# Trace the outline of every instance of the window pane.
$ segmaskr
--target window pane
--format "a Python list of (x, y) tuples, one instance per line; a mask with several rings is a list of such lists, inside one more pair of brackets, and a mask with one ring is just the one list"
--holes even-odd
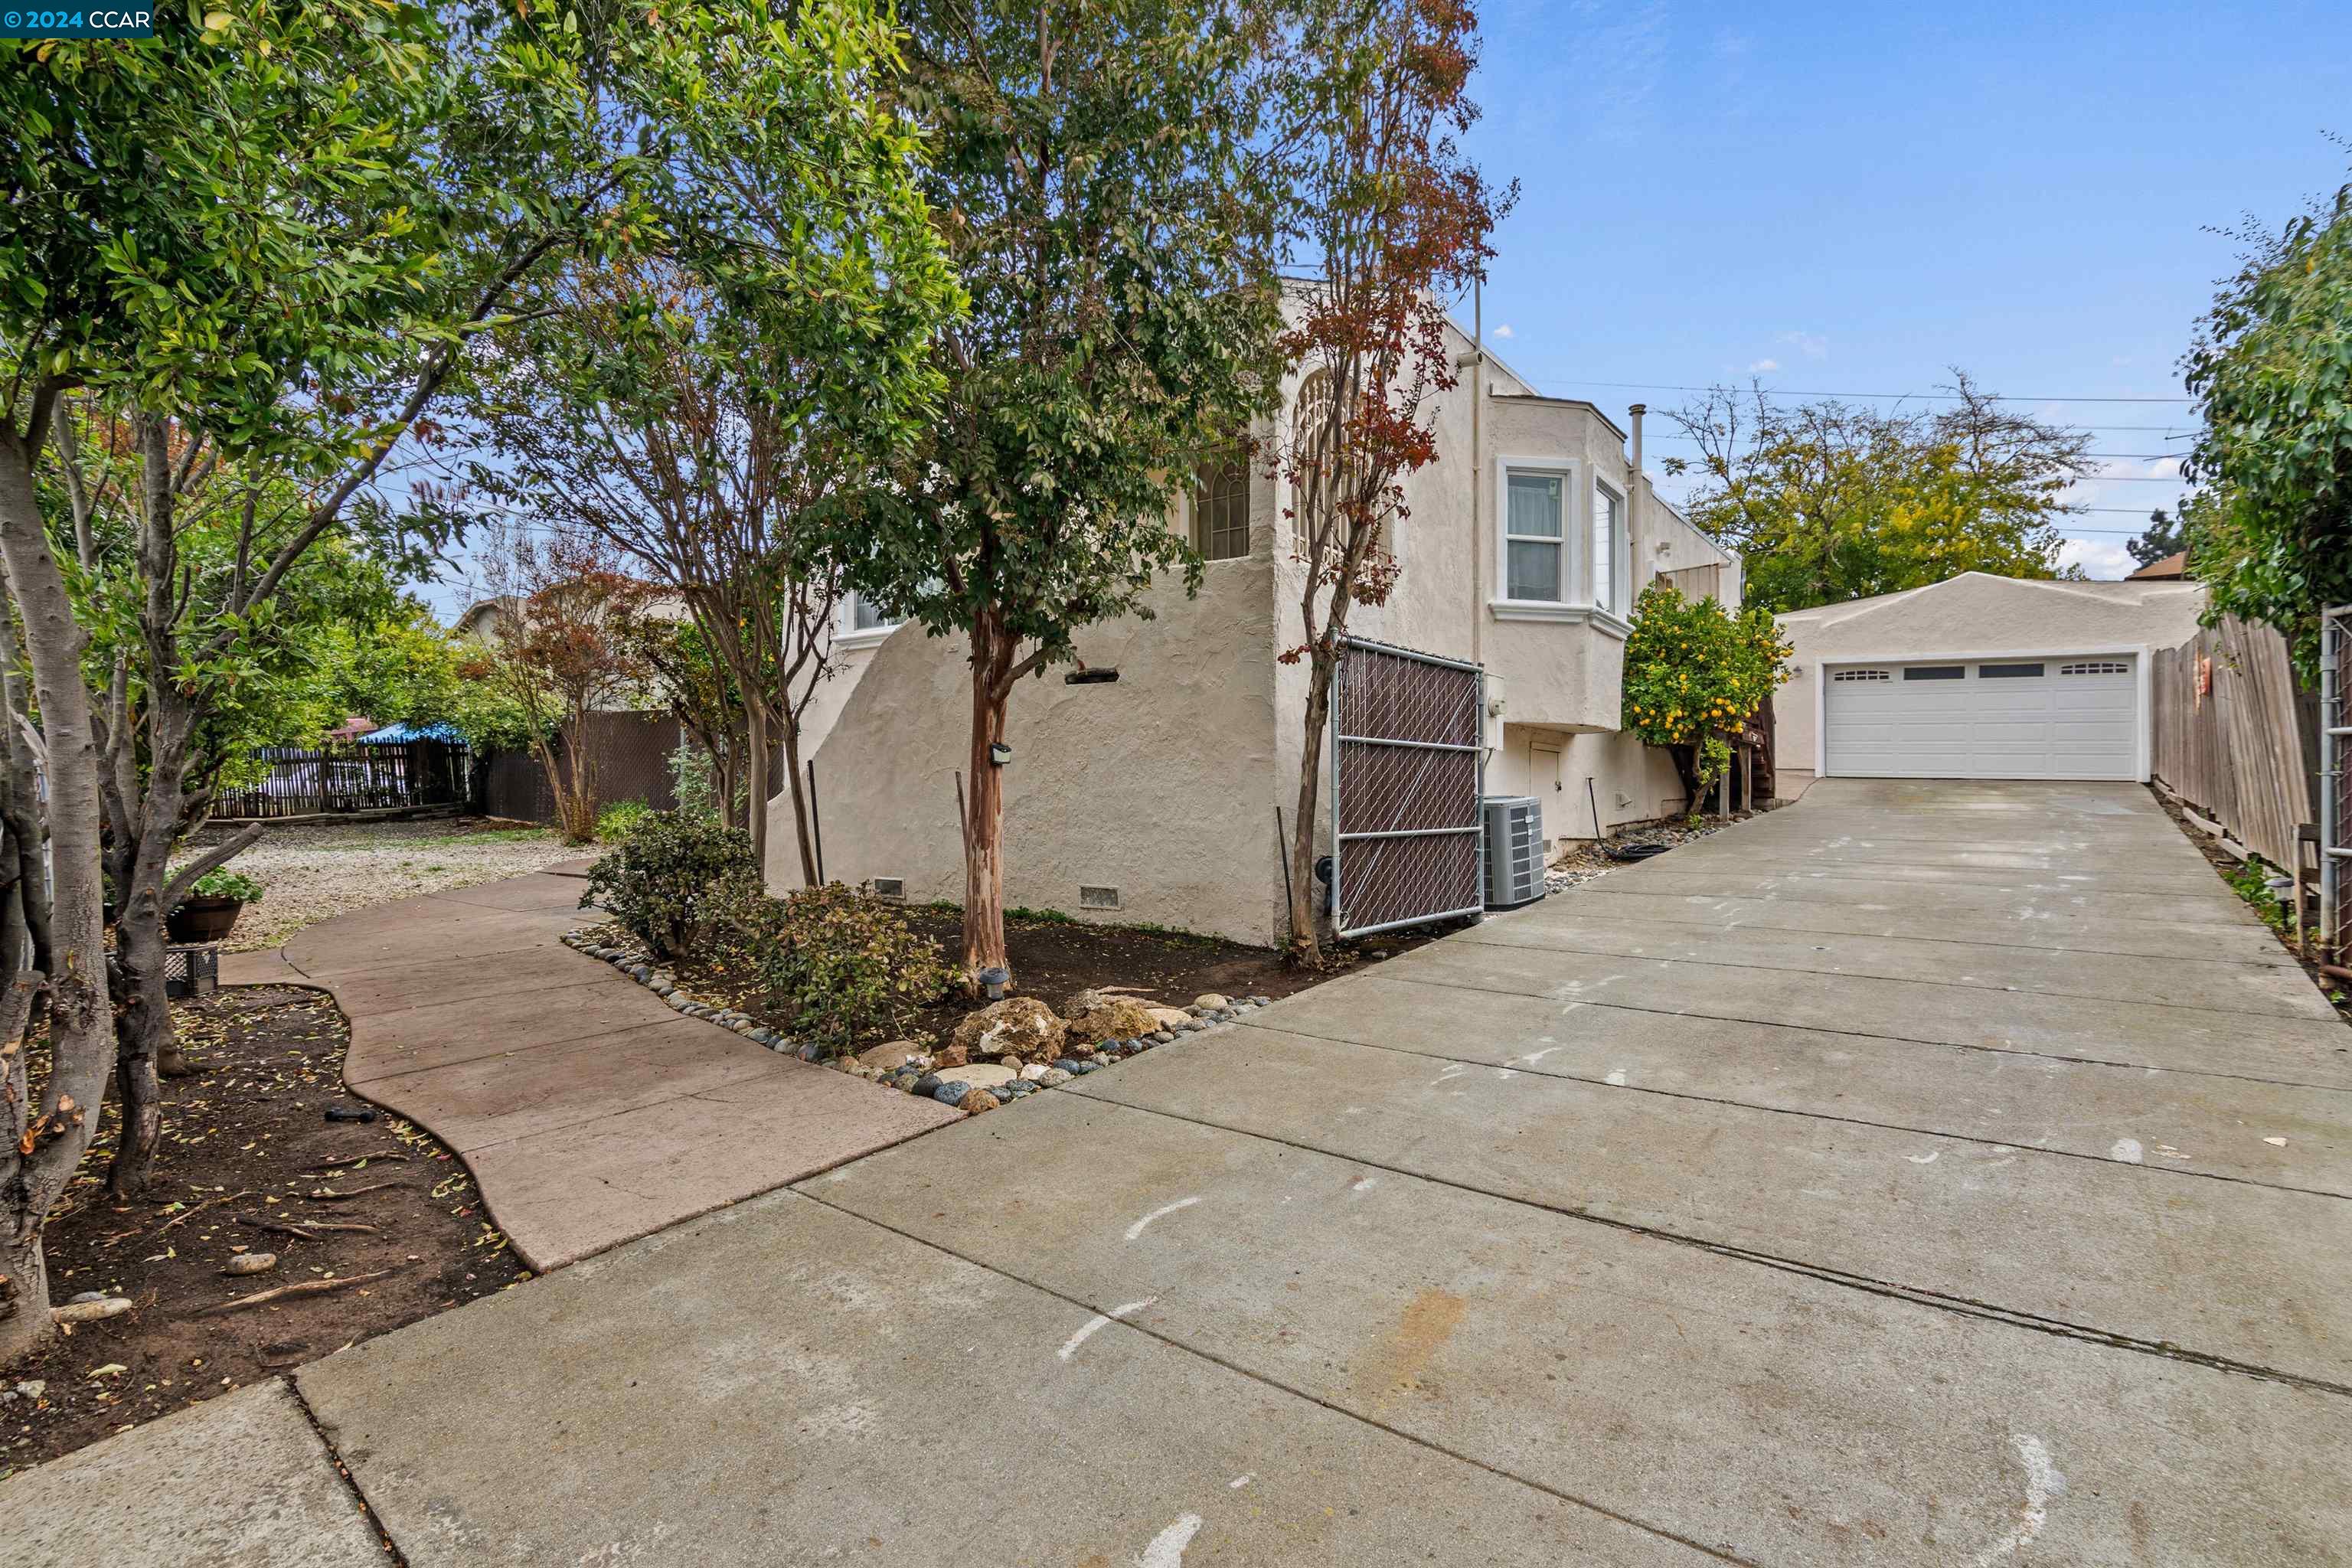
[(1514, 539), (1507, 542), (1507, 596), (1514, 600), (1555, 601), (1560, 599), (1560, 544)]
[(1965, 678), (1965, 667), (1960, 665), (1906, 667), (1903, 673), (1905, 680), (1925, 680), (1960, 679)]
[(2009, 664), (1986, 664), (1979, 667), (1979, 679), (2026, 678), (2039, 678), (2045, 674), (2045, 666), (2041, 663), (2012, 663)]
[(1194, 545), (1206, 559), (1213, 561), (1244, 557), (1248, 554), (1248, 468), (1240, 452), (1226, 450), (1203, 464), (1198, 472), (1193, 500)]
[(1559, 476), (1514, 473), (1509, 476), (1506, 532), (1514, 536), (1533, 536), (1555, 539), (1563, 537), (1562, 518), (1563, 482)]
[(1599, 607), (1613, 610), (1616, 605), (1614, 567), (1617, 547), (1619, 501), (1615, 495), (1605, 489), (1595, 487), (1591, 566), (1592, 601)]
[(853, 615), (853, 630), (864, 630), (876, 628), (890, 624), (878, 609), (860, 595), (852, 596)]

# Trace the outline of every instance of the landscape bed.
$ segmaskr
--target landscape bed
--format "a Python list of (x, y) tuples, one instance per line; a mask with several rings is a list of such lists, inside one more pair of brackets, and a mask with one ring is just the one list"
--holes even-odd
[[(471, 1179), (448, 1150), (408, 1122), (377, 1112), (373, 1121), (329, 1121), (326, 1109), (369, 1110), (341, 1085), (349, 1027), (330, 998), (309, 989), (234, 986), (173, 1008), (194, 1074), (164, 1081), (164, 1133), (148, 1197), (117, 1204), (104, 1185), (120, 1120), (111, 1096), (98, 1132), (46, 1234), (52, 1300), (61, 1305), (87, 1294), (131, 1301), (122, 1315), (76, 1324), (0, 1373), (0, 1478), (531, 1277), (483, 1216)], [(221, 1311), (226, 1303), (278, 1287), (381, 1274), (338, 1289)], [(275, 1267), (240, 1278), (223, 1273), (232, 1257), (273, 1252)], [(315, 1239), (268, 1227), (312, 1228)], [(319, 1223), (373, 1230), (318, 1230)]]

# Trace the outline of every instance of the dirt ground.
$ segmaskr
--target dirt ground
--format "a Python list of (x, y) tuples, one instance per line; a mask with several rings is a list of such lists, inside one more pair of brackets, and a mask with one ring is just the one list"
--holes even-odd
[[(296, 930), (353, 909), (522, 875), (595, 850), (566, 846), (548, 828), (499, 820), (443, 817), (423, 820), (273, 826), (260, 841), (236, 858), (230, 867), (265, 883), (263, 900), (243, 910), (225, 951), (256, 951), (277, 946)], [(208, 826), (191, 847), (216, 842), (234, 829)]]
[[(530, 1277), (484, 1218), (470, 1178), (448, 1150), (417, 1128), (379, 1112), (373, 1122), (328, 1121), (326, 1107), (366, 1108), (340, 1083), (348, 1026), (327, 996), (305, 990), (240, 986), (174, 1010), (198, 1071), (166, 1083), (166, 1130), (149, 1199), (121, 1205), (110, 1199), (103, 1182), (119, 1123), (110, 1096), (97, 1136), (47, 1234), (53, 1301), (88, 1291), (131, 1298), (134, 1310), (58, 1335), (31, 1357), (0, 1370), (0, 1477)], [(219, 1313), (204, 1310), (278, 1286), (382, 1275), (341, 1289)], [(221, 1272), (232, 1256), (267, 1251), (278, 1256), (274, 1269), (242, 1279)], [(319, 1224), (369, 1227), (295, 1236), (268, 1227)]]
[[(1059, 1011), (1082, 988), (1131, 987), (1147, 1002), (1181, 1007), (1206, 992), (1234, 996), (1284, 997), (1433, 940), (1454, 925), (1386, 933), (1343, 947), (1331, 954), (1329, 966), (1320, 972), (1289, 968), (1276, 951), (1196, 935), (1085, 923), (1067, 919), (1007, 914), (1006, 929), (1009, 965), (1015, 976), (1014, 994), (1038, 997)], [(686, 991), (697, 997), (727, 1003), (779, 1028), (789, 1029), (789, 1020), (763, 1009), (763, 999), (738, 975), (719, 975), (685, 963), (675, 970)], [(982, 1004), (956, 996), (922, 1010), (899, 1035), (947, 1037), (964, 1015)], [(953, 957), (961, 946), (961, 913), (950, 907), (924, 906), (907, 910), (910, 926), (934, 938)]]

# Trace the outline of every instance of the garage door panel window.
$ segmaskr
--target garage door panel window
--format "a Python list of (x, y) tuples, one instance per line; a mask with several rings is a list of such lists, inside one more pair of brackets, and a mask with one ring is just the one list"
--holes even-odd
[(1836, 682), (1884, 682), (1891, 679), (1891, 673), (1885, 669), (1853, 668), (1832, 671), (1830, 679)]
[(2086, 677), (2125, 675), (2131, 673), (2132, 665), (2121, 660), (2100, 660), (2071, 662), (2061, 665), (2059, 674), (2063, 677)]
[(1904, 668), (1903, 674), (1905, 681), (1954, 680), (1965, 679), (1966, 667), (1961, 665), (1941, 665), (1937, 666), (1910, 666)]
[(2042, 678), (2045, 673), (2045, 666), (2041, 663), (2005, 663), (2001, 664), (1985, 664), (1979, 667), (1979, 679), (2021, 679)]

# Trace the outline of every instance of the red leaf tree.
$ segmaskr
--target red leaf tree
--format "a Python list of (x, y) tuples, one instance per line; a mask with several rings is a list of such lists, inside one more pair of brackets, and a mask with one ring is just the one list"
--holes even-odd
[(1477, 58), (1475, 10), (1466, 0), (1328, 0), (1309, 13), (1284, 84), (1295, 248), (1313, 258), (1290, 287), (1291, 326), (1283, 347), (1303, 376), (1294, 416), (1274, 443), (1273, 466), (1290, 489), (1293, 556), (1307, 565), (1299, 602), (1301, 640), (1280, 657), (1310, 667), (1288, 878), (1290, 950), (1296, 962), (1321, 964), (1313, 870), (1318, 836), (1319, 774), (1334, 674), (1353, 605), (1382, 604), (1399, 577), (1391, 533), (1407, 517), (1403, 480), (1437, 458), (1433, 427), (1437, 397), (1457, 384), (1446, 342), (1445, 301), (1484, 277), (1491, 232), (1516, 200), (1517, 187), (1493, 188), (1457, 142), (1480, 114), (1465, 91)]

